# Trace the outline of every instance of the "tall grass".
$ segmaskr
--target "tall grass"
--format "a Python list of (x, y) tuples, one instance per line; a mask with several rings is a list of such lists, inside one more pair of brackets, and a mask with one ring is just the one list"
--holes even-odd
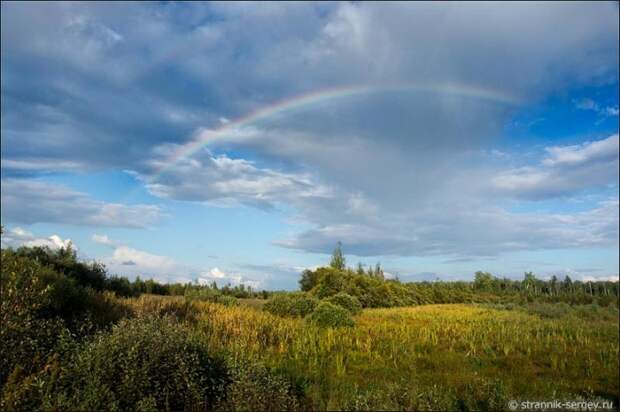
[[(547, 317), (525, 311), (505, 310), (469, 305), (433, 305), (410, 308), (368, 309), (356, 316), (354, 328), (324, 328), (315, 326), (297, 318), (283, 318), (249, 307), (230, 307), (208, 302), (193, 302), (191, 313), (196, 333), (212, 347), (225, 352), (233, 359), (256, 361), (289, 376), (305, 393), (310, 409), (492, 409), (505, 406), (506, 399), (548, 399), (601, 396), (617, 400), (619, 387), (618, 368), (618, 323), (605, 317), (597, 319), (579, 315)], [(154, 305), (144, 300), (133, 301), (135, 306)]]

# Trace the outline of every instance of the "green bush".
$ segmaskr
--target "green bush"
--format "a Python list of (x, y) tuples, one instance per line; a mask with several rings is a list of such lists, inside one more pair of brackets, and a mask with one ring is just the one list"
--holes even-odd
[(239, 300), (233, 296), (223, 295), (222, 295), (217, 298), (216, 302), (225, 306), (239, 306)]
[(2, 250), (2, 264), (0, 274), (0, 318), (2, 327), (0, 329), (0, 341), (2, 345), (0, 352), (0, 386), (1, 388), (11, 373), (16, 380), (20, 376), (26, 376), (34, 372), (43, 365), (57, 343), (58, 335), (64, 328), (64, 323), (59, 318), (45, 318), (42, 313), (47, 312), (53, 303), (51, 289), (43, 280), (43, 276), (53, 276), (54, 272), (49, 268), (43, 266), (31, 259), (20, 257)]
[(286, 378), (272, 372), (261, 364), (255, 364), (241, 360), (229, 362), (232, 381), (227, 390), (225, 400), (215, 409), (227, 411), (237, 410), (250, 411), (279, 411), (300, 410), (299, 394)]
[(277, 295), (272, 298), (264, 305), (263, 309), (275, 315), (282, 316), (304, 317), (312, 312), (318, 304), (318, 300), (315, 298), (305, 293), (293, 293), (287, 294)]
[(358, 299), (344, 292), (341, 292), (324, 300), (328, 302), (337, 305), (346, 309), (353, 315), (359, 314), (362, 310), (362, 306)]
[(354, 325), (350, 312), (342, 307), (328, 302), (321, 302), (311, 314), (306, 317), (306, 320), (311, 323), (321, 326), (329, 327), (352, 326)]
[(71, 362), (63, 377), (65, 392), (57, 395), (57, 404), (50, 407), (73, 410), (133, 410), (137, 409), (180, 410), (186, 409), (203, 410), (212, 408), (221, 398), (229, 381), (229, 376), (222, 361), (211, 356), (204, 344), (192, 337), (189, 330), (178, 324), (171, 318), (143, 317), (124, 321), (114, 327), (110, 333), (102, 333), (84, 347)]

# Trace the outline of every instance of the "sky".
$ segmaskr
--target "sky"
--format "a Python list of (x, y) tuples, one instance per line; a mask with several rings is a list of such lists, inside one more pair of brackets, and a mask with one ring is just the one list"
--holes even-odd
[(295, 289), (302, 270), (326, 264), (337, 242), (341, 242), (349, 265), (381, 263), (387, 274), (408, 281), (471, 279), (477, 269), (517, 279), (530, 270), (543, 279), (555, 274), (581, 280), (618, 279), (619, 179), (618, 99), (619, 87), (618, 2), (340, 3), (179, 3), (1, 2), (1, 194), (2, 246), (41, 245), (57, 248), (72, 243), (82, 259), (102, 261), (111, 274), (173, 282), (243, 283), (258, 289)]

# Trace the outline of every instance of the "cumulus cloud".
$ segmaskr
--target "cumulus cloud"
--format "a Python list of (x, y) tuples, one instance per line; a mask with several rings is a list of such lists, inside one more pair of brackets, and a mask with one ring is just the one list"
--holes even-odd
[(619, 136), (615, 134), (605, 139), (597, 141), (568, 146), (546, 147), (547, 157), (542, 160), (541, 165), (534, 167), (529, 166), (515, 169), (502, 173), (493, 179), (493, 183), (497, 189), (505, 194), (519, 198), (536, 200), (561, 196), (573, 195), (583, 190), (617, 183), (619, 147)]
[(6, 232), (2, 234), (2, 248), (11, 247), (16, 248), (21, 246), (32, 247), (38, 246), (39, 247), (48, 247), (53, 250), (67, 247), (71, 245), (76, 251), (77, 249), (70, 239), (63, 239), (57, 235), (52, 235), (46, 238), (38, 237), (27, 231), (19, 227), (15, 227), (6, 231)]
[(194, 265), (187, 264), (168, 256), (155, 254), (147, 251), (131, 247), (104, 234), (93, 234), (91, 238), (93, 242), (109, 247), (112, 251), (111, 255), (103, 256), (101, 259), (110, 273), (132, 277), (151, 278), (163, 283), (179, 283), (197, 282), (201, 284), (209, 284), (214, 280), (220, 285), (229, 284), (236, 285), (243, 284), (257, 289), (263, 285), (263, 281), (250, 278), (236, 272), (230, 272), (214, 267), (207, 271), (202, 270)]
[[(200, 201), (231, 200), (238, 204), (245, 204), (265, 208), (271, 208), (274, 202), (289, 200), (293, 197), (324, 197), (329, 196), (329, 191), (313, 181), (310, 175), (279, 172), (268, 168), (259, 168), (251, 162), (243, 159), (233, 159), (225, 155), (213, 156), (208, 150), (203, 150), (201, 154), (183, 160), (175, 165), (173, 170), (149, 179), (145, 178), (146, 186), (150, 192), (157, 196), (185, 200)], [(153, 159), (153, 165), (160, 168), (165, 167), (159, 159)]]
[[(396, 3), (363, 3), (293, 4), (126, 4), (114, 9), (78, 2), (61, 7), (51, 3), (35, 9), (19, 3), (2, 6), (3, 119), (2, 128), (3, 176), (58, 170), (133, 169), (155, 196), (189, 201), (243, 204), (267, 209), (281, 203), (292, 206), (295, 220), (313, 227), (276, 242), (282, 246), (316, 252), (329, 252), (340, 239), (351, 253), (413, 255), (453, 254), (483, 256), (514, 250), (613, 244), (617, 241), (617, 203), (595, 205), (589, 212), (560, 215), (512, 213), (497, 205), (507, 198), (530, 200), (562, 196), (614, 182), (618, 159), (610, 151), (614, 143), (590, 143), (577, 147), (550, 148), (542, 164), (513, 170), (483, 166), (488, 160), (474, 154), (489, 148), (521, 104), (539, 101), (569, 85), (575, 87), (617, 83), (618, 37), (618, 7), (612, 3), (542, 3), (533, 8), (524, 4)], [(383, 84), (438, 84), (431, 91), (406, 88), (357, 93), (338, 93), (340, 86)], [(193, 151), (185, 158), (169, 155), (202, 143), (210, 149)], [(235, 120), (256, 112), (265, 114), (251, 126)], [(291, 97), (324, 90), (304, 105)], [(13, 215), (25, 220), (44, 211), (28, 213), (13, 208)], [(271, 111), (275, 102), (292, 101), (287, 110)], [(46, 168), (35, 167), (37, 159), (45, 160)], [(227, 128), (214, 139), (212, 131)], [(142, 208), (136, 215), (149, 216)]]
[(144, 228), (159, 222), (165, 215), (159, 206), (142, 204), (132, 205), (113, 203), (96, 200), (83, 193), (75, 191), (64, 186), (30, 179), (2, 179), (1, 201), (2, 205), (2, 220), (11, 222), (29, 224), (42, 222), (49, 223), (63, 223), (75, 225), (119, 227)]

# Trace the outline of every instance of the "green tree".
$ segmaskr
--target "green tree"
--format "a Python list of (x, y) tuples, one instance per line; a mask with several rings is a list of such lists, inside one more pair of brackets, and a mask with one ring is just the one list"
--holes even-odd
[(481, 271), (477, 271), (475, 274), (474, 284), (474, 288), (476, 289), (483, 290), (488, 290), (491, 288), (493, 281), (493, 277), (490, 273)]
[(331, 261), (330, 262), (330, 266), (335, 269), (340, 270), (345, 270), (346, 266), (346, 261), (342, 252), (342, 246), (341, 242), (338, 242), (336, 247), (333, 252)]

